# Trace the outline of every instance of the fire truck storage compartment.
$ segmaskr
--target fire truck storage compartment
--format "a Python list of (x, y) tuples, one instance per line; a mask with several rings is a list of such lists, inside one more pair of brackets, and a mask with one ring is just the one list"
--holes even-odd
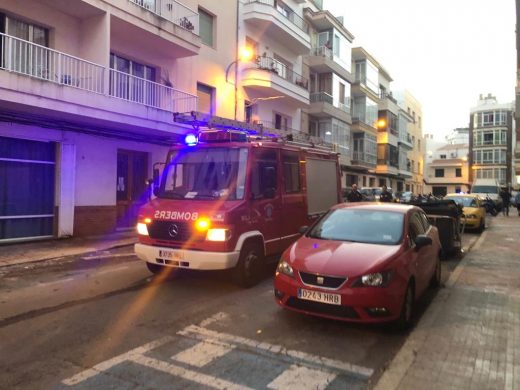
[(308, 215), (325, 213), (331, 206), (338, 203), (338, 183), (337, 160), (322, 160), (307, 158), (306, 163), (306, 176), (308, 207)]

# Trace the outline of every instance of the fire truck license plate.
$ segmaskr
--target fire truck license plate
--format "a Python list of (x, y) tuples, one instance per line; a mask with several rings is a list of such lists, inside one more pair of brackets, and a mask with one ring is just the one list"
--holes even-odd
[(159, 250), (159, 258), (170, 260), (184, 260), (184, 254), (182, 251), (164, 250)]
[(305, 300), (313, 301), (318, 302), (329, 304), (337, 305), (341, 305), (341, 295), (337, 294), (327, 293), (318, 291), (314, 291), (298, 288), (298, 298)]

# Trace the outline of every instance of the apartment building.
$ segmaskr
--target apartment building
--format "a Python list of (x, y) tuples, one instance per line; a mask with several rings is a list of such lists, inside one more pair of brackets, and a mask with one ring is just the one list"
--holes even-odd
[(498, 180), (502, 186), (510, 186), (517, 184), (513, 164), (513, 146), (516, 142), (514, 127), (514, 103), (499, 103), (494, 95), (489, 94), (486, 96), (480, 95), (477, 105), (471, 109), (469, 146), (470, 178), (471, 183), (478, 178), (486, 178)]
[[(416, 194), (420, 194), (425, 193), (424, 184), (424, 160), (425, 148), (423, 136), (422, 121), (422, 108), (421, 104), (413, 95), (410, 91), (406, 90), (393, 92), (397, 100), (402, 114), (406, 113), (408, 120), (407, 132), (406, 139), (411, 142), (411, 149), (407, 151), (407, 166), (406, 170), (409, 172), (406, 176), (404, 186), (406, 191), (410, 191)], [(402, 141), (402, 146), (409, 149), (410, 143)]]
[(134, 226), (137, 210), (147, 197), (146, 179), (151, 177), (154, 163), (164, 160), (167, 147), (192, 129), (190, 125), (176, 122), (176, 113), (199, 111), (229, 117), (233, 115), (233, 105), (227, 103), (236, 90), (224, 78), (224, 70), (236, 58), (236, 40), (230, 39), (236, 34), (238, 5), (231, 1), (224, 7), (211, 0), (194, 1), (122, 0), (21, 1), (7, 0), (0, 3), (0, 242), (75, 235), (92, 235)]
[(424, 192), (439, 196), (443, 196), (449, 193), (469, 192), (471, 185), (469, 178), (469, 165), (468, 161), (469, 145), (469, 137), (467, 128), (456, 128), (446, 138), (446, 142), (432, 142), (431, 134), (425, 137), (426, 154), (424, 164)]

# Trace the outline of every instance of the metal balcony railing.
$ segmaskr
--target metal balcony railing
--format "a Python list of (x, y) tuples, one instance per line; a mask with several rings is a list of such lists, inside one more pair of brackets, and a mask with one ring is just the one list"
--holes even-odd
[(375, 166), (377, 162), (377, 158), (376, 155), (370, 154), (366, 152), (362, 151), (353, 151), (352, 154), (352, 160), (358, 164), (363, 165), (368, 165)]
[(170, 87), (122, 72), (110, 68), (110, 95), (118, 98), (156, 108), (174, 112), (189, 112), (196, 107), (196, 96), (190, 95)]
[(309, 33), (309, 25), (303, 18), (298, 15), (292, 10), (286, 7), (279, 5), (276, 0), (247, 0), (245, 4), (257, 3), (267, 5), (272, 7), (280, 14), (291, 22), (305, 33)]
[(128, 0), (131, 2), (165, 19), (166, 19), (183, 28), (194, 33), (194, 34), (199, 35), (199, 14), (195, 11), (175, 0)]
[(0, 33), (0, 43), (1, 47), (0, 58), (0, 68), (4, 70), (29, 76), (55, 83), (73, 87), (97, 93), (103, 93), (103, 85), (105, 68), (96, 64), (18, 38)]
[(307, 79), (293, 71), (292, 69), (288, 67), (283, 63), (273, 58), (268, 57), (258, 56), (256, 62), (257, 68), (260, 69), (267, 70), (274, 73), (293, 84), (297, 85), (307, 90), (309, 83)]
[[(176, 112), (189, 112), (197, 109), (197, 96), (141, 78), (96, 64), (52, 49), (0, 33), (0, 69), (36, 78), (41, 80), (115, 97), (160, 109)], [(105, 77), (105, 72), (109, 72), (109, 86), (106, 86)]]
[(333, 149), (334, 145), (330, 143), (325, 141), (323, 138), (311, 135), (305, 132), (295, 129), (284, 126), (273, 122), (260, 120), (254, 123), (262, 126), (262, 134), (267, 135), (275, 135), (283, 137), (292, 136), (293, 140), (299, 142), (310, 143), (321, 146), (328, 149)]
[(333, 59), (333, 50), (328, 47), (323, 45), (323, 46), (316, 47), (312, 48), (311, 53), (315, 56), (319, 56), (324, 57), (329, 59)]
[(310, 94), (310, 99), (311, 103), (320, 102), (325, 102), (332, 105), (333, 103), (333, 96), (332, 96), (326, 92), (315, 92)]

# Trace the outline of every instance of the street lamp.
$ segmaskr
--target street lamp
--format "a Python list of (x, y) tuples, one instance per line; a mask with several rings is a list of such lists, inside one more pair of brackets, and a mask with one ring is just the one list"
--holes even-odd
[(234, 112), (234, 120), (238, 119), (237, 118), (238, 94), (238, 88), (237, 84), (238, 78), (238, 62), (246, 62), (250, 61), (253, 57), (253, 51), (247, 47), (242, 47), (239, 52), (236, 60), (230, 63), (227, 67), (225, 73), (225, 77), (226, 83), (229, 83), (229, 72), (233, 64), (235, 68), (234, 71), (234, 92), (235, 96), (234, 97), (235, 101)]

